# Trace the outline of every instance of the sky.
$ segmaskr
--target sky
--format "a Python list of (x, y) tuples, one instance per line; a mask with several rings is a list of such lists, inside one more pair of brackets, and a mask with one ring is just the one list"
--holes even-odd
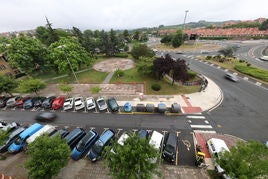
[(90, 29), (92, 30), (129, 29), (133, 29), (145, 27), (157, 27), (160, 25), (172, 25), (183, 24), (186, 10), (188, 10), (186, 22), (196, 22), (200, 20), (212, 21), (241, 20), (252, 20), (261, 17), (268, 18), (268, 0), (0, 0), (0, 32), (4, 32), (24, 30), (34, 29), (39, 26), (45, 26), (46, 22), (45, 17), (47, 17), (52, 24), (53, 28), (65, 28), (70, 29), (74, 26), (82, 30)]

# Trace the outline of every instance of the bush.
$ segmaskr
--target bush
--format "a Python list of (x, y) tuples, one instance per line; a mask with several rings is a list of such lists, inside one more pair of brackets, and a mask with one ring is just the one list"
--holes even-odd
[(249, 63), (247, 63), (247, 66), (251, 66), (251, 64)]
[(118, 68), (115, 72), (116, 77), (119, 77), (117, 78), (124, 76), (124, 71), (119, 69)]
[(91, 93), (96, 94), (100, 92), (101, 90), (102, 89), (98, 86), (95, 86), (90, 88)]
[(206, 60), (211, 60), (212, 58), (212, 56), (206, 56)]
[(246, 61), (243, 60), (239, 60), (239, 63), (244, 63)]
[(114, 55), (114, 57), (125, 58), (129, 57), (128, 56), (128, 54), (126, 53), (118, 53)]
[(153, 89), (151, 90), (158, 91), (161, 89), (161, 85), (157, 84), (152, 84), (151, 88)]
[(132, 49), (131, 54), (133, 57), (133, 58), (138, 60), (141, 57), (152, 57), (154, 56), (154, 52), (145, 44), (135, 44), (133, 48)]
[(189, 71), (187, 72), (188, 74), (189, 79), (194, 79), (196, 77), (197, 73), (193, 71)]

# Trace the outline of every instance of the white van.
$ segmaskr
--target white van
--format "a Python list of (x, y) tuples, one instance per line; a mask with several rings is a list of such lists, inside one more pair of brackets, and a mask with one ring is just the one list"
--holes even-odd
[(214, 162), (215, 168), (216, 169), (218, 173), (224, 174), (224, 169), (221, 168), (219, 164), (216, 163), (216, 158), (219, 158), (220, 156), (219, 154), (228, 151), (226, 152), (230, 152), (229, 149), (224, 141), (225, 140), (214, 138), (212, 138), (207, 141), (207, 145), (211, 156)]
[[(159, 151), (160, 151), (161, 148), (161, 144), (164, 137), (163, 134), (160, 133), (156, 131), (153, 131), (152, 135), (150, 139), (149, 144), (153, 146), (153, 147)], [(151, 159), (153, 163), (156, 163), (157, 158), (153, 158), (155, 159)]]
[(39, 130), (27, 139), (26, 142), (29, 144), (33, 142), (34, 140), (35, 142), (35, 139), (44, 134), (48, 134), (52, 132), (56, 129), (55, 126), (49, 125), (45, 125), (44, 127)]
[[(117, 142), (119, 143), (117, 144), (121, 144), (119, 145), (123, 146), (125, 141), (127, 140), (125, 139), (129, 138), (129, 136), (125, 131), (120, 137)], [(115, 153), (114, 149), (111, 149), (111, 152), (114, 153)]]

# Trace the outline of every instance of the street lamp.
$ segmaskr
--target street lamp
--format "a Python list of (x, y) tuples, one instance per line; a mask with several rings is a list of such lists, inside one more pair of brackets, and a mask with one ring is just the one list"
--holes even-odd
[[(77, 84), (79, 84), (78, 78), (77, 77), (70, 62), (65, 52), (64, 54), (66, 59), (67, 59), (68, 63), (69, 64), (73, 74), (75, 78)], [(59, 48), (64, 50), (64, 53), (65, 51), (65, 45), (61, 45), (56, 48)]]
[(182, 36), (182, 40), (184, 41), (183, 37), (186, 25), (185, 22), (186, 22), (187, 14), (189, 11), (190, 10), (186, 10), (185, 13), (184, 22)]

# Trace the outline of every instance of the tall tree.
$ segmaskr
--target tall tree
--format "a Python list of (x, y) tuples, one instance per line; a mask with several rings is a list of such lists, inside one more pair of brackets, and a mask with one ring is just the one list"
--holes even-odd
[(172, 84), (173, 86), (175, 79), (176, 81), (180, 81), (184, 82), (188, 80), (189, 80), (189, 76), (187, 72), (188, 71), (186, 63), (186, 61), (182, 59), (178, 59), (173, 63), (172, 70), (172, 77), (173, 81)]
[(46, 87), (46, 83), (45, 83), (41, 80), (40, 79), (28, 78), (29, 79), (21, 80), (18, 87), (19, 91), (20, 91), (24, 93), (32, 93), (34, 92), (37, 96), (37, 92)]
[(139, 41), (140, 37), (140, 32), (139, 31), (135, 31), (133, 37), (133, 39)]
[[(140, 139), (137, 134), (131, 133), (128, 138), (124, 142), (123, 146), (114, 141), (112, 146), (106, 148), (105, 162), (108, 166), (110, 170), (111, 175), (115, 178), (122, 179), (120, 178), (143, 179), (152, 178), (152, 174), (157, 173), (157, 164), (150, 161), (150, 159), (158, 157), (159, 155), (158, 151), (154, 147), (150, 145), (148, 139)], [(111, 152), (112, 148), (115, 152)]]
[(136, 59), (138, 60), (141, 57), (152, 57), (154, 56), (154, 52), (145, 44), (135, 44), (132, 49), (131, 51), (131, 55)]
[(173, 37), (171, 41), (172, 46), (175, 48), (176, 48), (182, 45), (183, 43), (183, 32), (180, 30), (178, 30), (173, 36)]
[(10, 94), (12, 97), (12, 92), (18, 85), (17, 80), (16, 82), (14, 78), (13, 80), (13, 78), (2, 75), (0, 75), (0, 94), (4, 92)]
[(53, 65), (56, 70), (60, 72), (67, 72), (71, 73), (72, 69), (75, 71), (80, 69), (83, 64), (88, 66), (92, 63), (92, 59), (83, 47), (81, 46), (76, 38), (72, 38), (68, 37), (70, 38), (62, 38), (58, 41), (50, 45), (49, 48), (50, 53), (49, 53), (48, 57), (50, 60), (51, 65)]
[(59, 37), (55, 30), (55, 29), (52, 28), (52, 22), (51, 24), (46, 16), (46, 20), (47, 24), (46, 25), (48, 32), (49, 36), (48, 34), (48, 45), (49, 45), (59, 40)]
[(173, 66), (174, 61), (168, 53), (165, 57), (160, 57), (153, 61), (154, 71), (155, 72), (158, 79), (160, 80), (165, 74), (169, 74)]
[(123, 32), (123, 36), (124, 40), (127, 40), (125, 41), (130, 42), (130, 35), (128, 31), (129, 30), (124, 30)]
[(251, 141), (249, 142), (240, 142), (235, 146), (230, 149), (230, 152), (226, 152), (222, 153), (217, 161), (217, 162), (226, 172), (230, 177), (235, 178), (267, 178), (268, 176), (268, 150), (266, 146), (262, 143), (255, 141)]
[(57, 175), (63, 167), (67, 165), (69, 159), (70, 153), (70, 149), (66, 142), (59, 137), (61, 136), (49, 137), (47, 135), (43, 135), (43, 136), (38, 137), (34, 142), (30, 144), (27, 152), (29, 156), (26, 162), (26, 168), (29, 170), (28, 175), (32, 178), (37, 179), (42, 178), (46, 179), (50, 179)]
[(45, 61), (45, 56), (47, 51), (44, 45), (37, 39), (25, 36), (21, 36), (18, 38), (12, 38), (10, 41), (10, 45), (7, 51), (7, 55), (9, 62), (11, 66), (19, 68), (19, 69), (27, 74), (29, 74), (40, 67), (44, 67)]
[(267, 30), (268, 28), (268, 19), (267, 19), (263, 22), (262, 22), (259, 28), (259, 30)]

